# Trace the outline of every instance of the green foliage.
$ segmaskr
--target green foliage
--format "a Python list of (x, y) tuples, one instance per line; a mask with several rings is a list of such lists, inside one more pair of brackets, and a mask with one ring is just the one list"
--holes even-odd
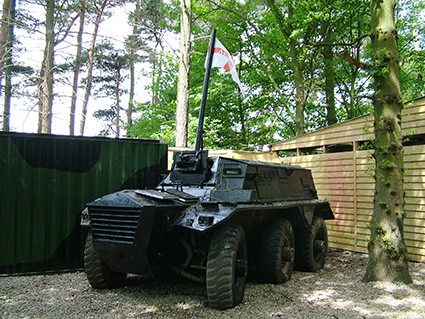
[[(117, 93), (121, 95), (127, 91), (126, 89), (117, 86), (123, 83), (127, 77), (127, 72), (129, 65), (129, 54), (123, 50), (114, 48), (114, 46), (111, 42), (106, 40), (98, 44), (96, 48), (95, 63), (96, 69), (100, 72), (93, 77), (93, 83), (100, 84), (95, 92), (97, 98), (101, 97), (116, 96)], [(116, 99), (112, 104), (116, 104)]]
[(175, 119), (176, 94), (177, 90), (176, 78), (175, 76), (177, 69), (176, 63), (171, 55), (167, 55), (158, 57), (157, 69), (153, 72), (159, 75), (148, 88), (152, 89), (155, 92), (161, 92), (161, 94), (157, 94), (154, 102), (141, 103), (137, 103), (135, 107), (138, 117), (133, 125), (127, 129), (127, 136), (134, 137), (152, 139), (160, 139), (166, 141), (171, 145), (174, 145)]
[(105, 108), (97, 110), (94, 114), (95, 117), (104, 121), (105, 123), (104, 128), (101, 133), (101, 135), (108, 135), (119, 132), (120, 121), (121, 97), (128, 91), (123, 86), (124, 80), (128, 77), (126, 73), (129, 65), (129, 54), (122, 50), (114, 48), (113, 44), (109, 41), (103, 41), (96, 46), (95, 64), (96, 68), (99, 72), (93, 76), (93, 83), (95, 87), (94, 97), (97, 99), (113, 97), (115, 98), (111, 100), (111, 104)]
[[(294, 61), (302, 67), (301, 71), (304, 79), (305, 105), (304, 114), (306, 131), (312, 131), (328, 125), (324, 87), (328, 74), (324, 72), (326, 63), (331, 63), (335, 80), (334, 85), (336, 116), (339, 122), (371, 112), (371, 72), (365, 66), (372, 65), (372, 52), (369, 38), (370, 30), (370, 2), (354, 0), (320, 1), (304, 0), (296, 2), (285, 0), (275, 3), (282, 15), (280, 22), (263, 1), (253, 0), (246, 1), (228, 0), (193, 0), (193, 29), (194, 36), (190, 75), (189, 144), (194, 144), (204, 72), (204, 63), (208, 42), (208, 36), (212, 28), (218, 28), (217, 36), (234, 57), (244, 89), (244, 96), (238, 93), (237, 87), (228, 74), (213, 70), (207, 104), (204, 141), (205, 147), (218, 148), (258, 150), (264, 145), (295, 136), (297, 129), (295, 115), (297, 107)], [(154, 96), (155, 103), (143, 106), (151, 111), (144, 110), (139, 120), (145, 124), (137, 125), (129, 131), (132, 136), (160, 137), (173, 145), (174, 141), (175, 102), (176, 61), (162, 59), (156, 70), (156, 79), (150, 87)], [(412, 97), (421, 91), (422, 84), (413, 81), (413, 74), (420, 76), (423, 54), (408, 55), (414, 46), (404, 45), (405, 50), (404, 61), (410, 82), (406, 86), (405, 95)], [(161, 7), (164, 20), (170, 22), (162, 29), (179, 33), (179, 25), (170, 21), (178, 21), (177, 2)], [(400, 34), (409, 34), (419, 26), (420, 19), (410, 17), (401, 21)], [(406, 10), (402, 16), (407, 17), (409, 12), (419, 12), (423, 0), (416, 4), (401, 4)], [(141, 130), (146, 124), (147, 117), (159, 131), (147, 136), (148, 129)], [(332, 45), (332, 57), (325, 57), (324, 52), (327, 45)], [(290, 40), (295, 44), (296, 60), (293, 55)], [(347, 60), (341, 52), (347, 53), (356, 63)], [(417, 32), (415, 39), (422, 43), (421, 33)], [(330, 34), (330, 44), (325, 43), (325, 36)], [(166, 112), (163, 118), (159, 112)]]
[[(386, 69), (374, 68), (370, 38), (370, 0), (364, 0), (285, 0), (277, 1), (241, 0), (193, 0), (193, 39), (190, 80), (189, 143), (194, 144), (204, 73), (204, 62), (211, 28), (216, 28), (218, 37), (234, 57), (244, 89), (243, 97), (229, 74), (214, 70), (211, 79), (205, 123), (204, 145), (209, 148), (260, 149), (264, 145), (296, 135), (299, 124), (296, 115), (302, 105), (305, 131), (309, 132), (329, 125), (328, 110), (331, 105), (326, 96), (328, 84), (334, 87), (335, 115), (338, 122), (371, 112), (371, 80), (374, 75), (385, 76)], [(178, 43), (170, 40), (179, 36), (179, 1), (148, 0), (141, 2), (137, 42), (138, 47), (136, 71), (152, 78), (147, 87), (149, 97), (137, 102), (135, 125), (126, 131), (129, 136), (163, 139), (174, 145)], [(397, 1), (397, 23), (401, 71), (401, 87), (404, 101), (425, 95), (424, 13), (425, 0), (409, 1)], [(128, 42), (122, 51), (105, 44), (96, 62), (94, 95), (107, 99), (106, 108), (95, 114), (110, 123), (109, 113), (117, 104), (116, 91), (113, 83), (117, 81), (117, 70), (121, 67), (119, 95), (126, 94)], [(70, 75), (74, 68), (74, 59), (67, 49), (77, 25), (75, 19), (79, 1), (56, 1), (55, 20), (55, 85), (71, 85)], [(14, 72), (14, 95), (35, 95), (40, 71), (26, 66), (27, 61), (19, 61), (19, 52), (32, 49), (21, 45), (23, 37), (17, 36), (14, 49), (14, 71), (20, 66), (30, 72)], [(31, 8), (42, 7), (43, 2), (31, 1), (18, 7), (15, 23), (20, 35), (24, 29), (27, 36), (43, 38), (43, 19), (31, 12)], [(86, 2), (86, 25), (93, 23), (100, 0)], [(109, 8), (133, 2), (115, 0), (109, 3)], [(87, 50), (85, 46), (82, 59), (82, 73), (86, 66)], [(296, 86), (296, 80), (302, 77), (302, 88)], [(130, 13), (129, 21), (135, 21), (134, 13)], [(299, 90), (304, 94), (301, 98), (296, 95)], [(106, 16), (113, 14), (113, 10), (108, 10)]]
[(425, 40), (423, 36), (425, 33), (425, 26), (423, 22), (423, 17), (425, 13), (425, 0), (410, 1), (406, 0), (397, 1), (398, 6), (397, 15), (397, 23), (399, 47), (400, 73), (400, 79), (402, 96), (404, 101), (408, 101), (423, 96), (425, 93)]
[(166, 141), (173, 145), (175, 128), (175, 121), (174, 114), (169, 112), (170, 110), (166, 108), (162, 108), (160, 105), (146, 104), (136, 104), (136, 110), (140, 115), (136, 123), (132, 127), (128, 129), (127, 136), (148, 139), (158, 139)]

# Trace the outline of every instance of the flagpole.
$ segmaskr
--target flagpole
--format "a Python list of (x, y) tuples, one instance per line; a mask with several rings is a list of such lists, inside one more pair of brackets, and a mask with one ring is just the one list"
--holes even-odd
[(199, 118), (197, 130), (196, 142), (195, 147), (195, 151), (203, 150), (203, 128), (205, 113), (207, 97), (210, 78), (211, 69), (213, 57), (213, 52), (215, 45), (216, 33), (216, 29), (213, 29), (211, 34), (207, 56), (206, 70), (204, 78), (203, 86), (202, 97), (199, 114)]

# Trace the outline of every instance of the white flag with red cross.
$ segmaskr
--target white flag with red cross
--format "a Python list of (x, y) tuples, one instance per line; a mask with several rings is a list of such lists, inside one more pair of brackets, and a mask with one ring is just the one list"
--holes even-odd
[[(236, 71), (236, 68), (229, 52), (219, 40), (215, 38), (215, 43), (214, 48), (212, 51), (213, 56), (212, 63), (211, 67), (218, 67), (223, 69), (231, 74), (233, 80), (238, 84), (242, 93), (242, 86)], [(207, 60), (204, 65), (207, 66)]]

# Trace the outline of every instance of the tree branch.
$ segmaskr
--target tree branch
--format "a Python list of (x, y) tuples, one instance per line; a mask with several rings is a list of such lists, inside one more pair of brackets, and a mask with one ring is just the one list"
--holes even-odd
[(340, 52), (340, 55), (345, 59), (351, 64), (361, 69), (367, 70), (371, 67), (370, 66), (364, 63), (362, 63), (351, 56), (347, 51), (344, 50)]

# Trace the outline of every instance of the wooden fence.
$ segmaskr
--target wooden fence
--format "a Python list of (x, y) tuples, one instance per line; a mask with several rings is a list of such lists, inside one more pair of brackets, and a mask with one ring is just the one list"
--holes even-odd
[[(330, 201), (336, 216), (335, 221), (328, 221), (328, 225), (330, 246), (360, 252), (367, 252), (367, 246), (370, 235), (368, 225), (370, 221), (373, 209), (374, 179), (374, 161), (372, 157), (372, 150), (367, 150), (369, 141), (373, 138), (373, 118), (370, 114), (308, 134), (272, 145), (272, 153), (287, 155), (280, 158), (276, 157), (272, 160), (280, 162), (303, 166), (312, 170), (319, 196)], [(404, 234), (410, 260), (424, 262), (425, 258), (425, 126), (425, 97), (408, 103), (403, 111), (402, 124), (402, 130), (405, 137), (404, 145), (405, 189), (406, 196)]]
[[(270, 153), (260, 153), (236, 151), (216, 150), (210, 151), (210, 156), (221, 156), (238, 159), (249, 159), (285, 163), (297, 165), (311, 169), (320, 198), (327, 198), (330, 202), (336, 216), (335, 220), (327, 222), (331, 247), (366, 253), (370, 234), (368, 226), (370, 221), (373, 209), (374, 179), (374, 161), (371, 155), (373, 151), (368, 149), (373, 138), (373, 118), (370, 114), (342, 123), (338, 124), (295, 138), (273, 144)], [(405, 206), (406, 214), (404, 232), (410, 260), (415, 261), (425, 262), (425, 97), (417, 100), (407, 103), (403, 112), (402, 127), (405, 138), (404, 149), (405, 182), (406, 202)], [(175, 149), (169, 148), (169, 168), (171, 165), (172, 153)]]

